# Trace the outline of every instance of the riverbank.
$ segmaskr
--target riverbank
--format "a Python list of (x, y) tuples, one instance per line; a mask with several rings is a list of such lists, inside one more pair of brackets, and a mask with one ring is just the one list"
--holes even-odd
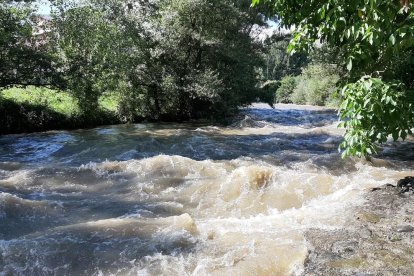
[(12, 88), (1, 92), (0, 99), (0, 135), (5, 134), (9, 134), (26, 133), (53, 130), (88, 128), (104, 125), (118, 124), (122, 122), (117, 115), (116, 107), (117, 99), (112, 95), (105, 95), (100, 98), (98, 109), (91, 114), (86, 115), (81, 113), (75, 99), (69, 93), (62, 91), (56, 91), (45, 88), (28, 87), (24, 89), (20, 88)]
[(54, 130), (64, 130), (85, 129), (109, 125), (124, 124), (128, 122), (138, 123), (147, 122), (188, 122), (192, 121), (224, 124), (228, 122), (226, 117), (222, 118), (213, 116), (206, 118), (202, 117), (193, 119), (170, 117), (168, 115), (150, 118), (138, 113), (129, 117), (120, 110), (120, 99), (118, 93), (108, 93), (100, 96), (98, 102), (98, 107), (92, 112), (85, 114), (81, 112), (77, 100), (69, 93), (65, 91), (57, 91), (46, 88), (30, 86), (26, 88), (11, 88), (6, 90), (0, 91), (0, 135), (40, 132)]
[(304, 275), (357, 275), (361, 276), (382, 275), (414, 275), (414, 196), (412, 192), (400, 194), (400, 188), (385, 185), (368, 191), (365, 197), (366, 203), (354, 209), (354, 214), (343, 229), (331, 231), (326, 231), (319, 229), (311, 229), (305, 233), (305, 237), (309, 244), (309, 253), (305, 261), (305, 270)]

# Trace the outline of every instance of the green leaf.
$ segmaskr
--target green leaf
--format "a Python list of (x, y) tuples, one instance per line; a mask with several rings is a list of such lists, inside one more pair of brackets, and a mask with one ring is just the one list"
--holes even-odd
[(348, 38), (349, 38), (351, 34), (351, 33), (350, 29), (348, 29), (345, 34), (347, 39)]
[(398, 132), (393, 132), (392, 135), (393, 140), (396, 141), (397, 140), (399, 136), (398, 137)]
[(253, 7), (260, 3), (260, 0), (252, 0), (251, 6)]
[(347, 70), (350, 71), (352, 70), (352, 65), (353, 67), (352, 63), (352, 59), (349, 59), (347, 66)]
[(395, 45), (396, 40), (394, 35), (392, 33), (390, 37), (389, 36), (389, 40), (393, 46), (394, 45)]

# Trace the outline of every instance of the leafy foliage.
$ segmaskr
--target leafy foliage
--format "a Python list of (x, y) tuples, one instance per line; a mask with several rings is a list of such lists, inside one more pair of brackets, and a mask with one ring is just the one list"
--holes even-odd
[(281, 80), (285, 76), (291, 75), (294, 76), (301, 74), (301, 69), (307, 64), (308, 60), (308, 56), (302, 53), (289, 54), (286, 50), (289, 44), (289, 40), (292, 38), (290, 34), (277, 33), (268, 39), (264, 41), (264, 52), (263, 57), (264, 61), (262, 69), (263, 78), (266, 80)]
[(339, 75), (335, 65), (323, 63), (312, 63), (304, 67), (301, 74), (297, 76), (286, 76), (281, 79), (279, 88), (276, 91), (276, 102), (301, 104), (318, 105), (329, 105), (334, 103), (334, 93), (337, 89), (337, 83), (339, 80)]
[(122, 46), (120, 38), (121, 33), (116, 29), (116, 24), (108, 19), (108, 14), (105, 14), (102, 9), (98, 9), (91, 5), (73, 6), (69, 7), (65, 6), (58, 6), (59, 12), (54, 14), (55, 30), (56, 37), (55, 40), (60, 51), (60, 66), (62, 74), (66, 81), (67, 89), (71, 91), (78, 100), (79, 106), (82, 112), (92, 114), (98, 106), (98, 100), (100, 95), (105, 91), (115, 88), (118, 76), (115, 65), (118, 51), (117, 48)]
[(291, 96), (297, 85), (297, 78), (296, 78), (292, 76), (284, 76), (280, 81), (280, 85), (276, 91), (276, 99), (275, 97), (276, 102), (281, 103), (292, 103)]
[(31, 4), (33, 1), (26, 1), (22, 3), (14, 3), (14, 1), (2, 1), (0, 4), (0, 90), (11, 86), (40, 85), (59, 85), (61, 81), (58, 74), (53, 65), (55, 58), (55, 53), (40, 35), (34, 33), (34, 26), (37, 19)]
[[(212, 114), (225, 114), (241, 105), (249, 103), (255, 99), (257, 78), (255, 72), (255, 67), (259, 62), (259, 56), (254, 50), (255, 44), (249, 33), (254, 23), (262, 24), (261, 20), (255, 11), (249, 9), (249, 1), (216, 0), (212, 1), (202, 0), (177, 0), (160, 4), (161, 19), (157, 27), (162, 30), (161, 40), (158, 40), (158, 47), (163, 59), (161, 63), (170, 83), (175, 89), (177, 105), (165, 112), (171, 116), (186, 117), (197, 117)], [(177, 110), (180, 114), (174, 114)]]
[(0, 43), (1, 57), (0, 87), (32, 84), (42, 86), (47, 85), (68, 91), (76, 98), (81, 111), (87, 117), (96, 116), (101, 95), (112, 94), (119, 99), (118, 114), (121, 121), (150, 120), (179, 120), (215, 116), (223, 117), (236, 110), (240, 106), (251, 103), (259, 96), (257, 68), (261, 63), (261, 58), (257, 49), (261, 47), (251, 34), (254, 25), (265, 24), (257, 8), (250, 8), (250, 0), (191, 0), (153, 1), (89, 0), (81, 1), (53, 0), (52, 19), (48, 21), (52, 30), (44, 33), (39, 47), (29, 44), (35, 36), (36, 23), (30, 19), (35, 15), (30, 2), (19, 4), (12, 0), (1, 4), (2, 23)]
[(68, 7), (60, 2), (56, 8), (60, 11), (55, 14), (59, 46), (62, 51), (61, 60), (69, 89), (76, 95), (84, 112), (92, 111), (96, 108), (99, 95), (108, 91), (115, 91), (120, 94), (119, 114), (122, 120), (129, 121), (145, 118), (156, 120), (177, 120), (204, 117), (215, 115), (222, 116), (255, 99), (257, 95), (255, 66), (260, 63), (260, 56), (254, 51), (255, 43), (250, 35), (250, 31), (254, 23), (263, 24), (262, 19), (257, 12), (249, 7), (250, 1), (209, 1), (205, 0), (145, 1), (131, 1), (128, 5), (123, 1), (96, 1), (90, 0), (79, 6)]
[(367, 154), (372, 154), (376, 149), (374, 142), (385, 142), (390, 133), (395, 141), (400, 137), (404, 140), (408, 134), (412, 134), (411, 127), (414, 123), (413, 108), (413, 102), (404, 91), (401, 83), (387, 83), (379, 78), (374, 78), (366, 76), (355, 83), (348, 84), (343, 88), (342, 92), (345, 99), (340, 106), (341, 119), (344, 120), (341, 124), (346, 130), (345, 138), (340, 147), (345, 149), (342, 156), (353, 155), (361, 156)]
[[(316, 42), (326, 44), (331, 47), (337, 48), (339, 52), (338, 59), (341, 65), (348, 70), (347, 83), (344, 87), (343, 98), (347, 104), (342, 106), (340, 112), (341, 120), (353, 122), (342, 124), (346, 127), (345, 142), (342, 146), (349, 148), (344, 155), (366, 155), (375, 150), (373, 142), (384, 142), (389, 134), (395, 138), (405, 138), (405, 134), (413, 127), (412, 112), (400, 119), (406, 121), (395, 130), (394, 106), (389, 104), (383, 105), (386, 110), (374, 109), (370, 112), (359, 112), (357, 101), (363, 96), (354, 97), (356, 91), (367, 93), (366, 97), (374, 97), (366, 100), (372, 103), (378, 102), (378, 93), (386, 93), (403, 97), (412, 104), (413, 100), (414, 81), (413, 77), (414, 51), (414, 18), (412, 10), (414, 4), (409, 1), (367, 0), (339, 1), (341, 0), (323, 1), (314, 0), (301, 2), (286, 0), (253, 0), (253, 5), (261, 2), (267, 9), (269, 14), (276, 14), (282, 26), (295, 26), (294, 36), (290, 42), (288, 49), (292, 53), (303, 50), (308, 51), (313, 48)], [(381, 84), (381, 90), (376, 84), (374, 90), (361, 87), (370, 86), (370, 80), (378, 79)], [(372, 129), (381, 130), (382, 135), (379, 140), (369, 133)], [(373, 111), (379, 120), (370, 120)]]
[(317, 64), (311, 63), (302, 70), (302, 74), (297, 77), (297, 85), (294, 90), (292, 96), (292, 102), (296, 103), (314, 105), (324, 105), (333, 101), (334, 93), (337, 88), (337, 84), (340, 78), (335, 65), (323, 63), (321, 64)]

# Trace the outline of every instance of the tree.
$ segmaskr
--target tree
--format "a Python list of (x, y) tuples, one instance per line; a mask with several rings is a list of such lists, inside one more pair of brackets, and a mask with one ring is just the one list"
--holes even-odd
[(98, 100), (100, 95), (105, 91), (117, 88), (117, 79), (118, 75), (116, 69), (117, 55), (122, 47), (123, 40), (115, 20), (111, 20), (108, 13), (105, 13), (104, 9), (98, 7), (92, 3), (85, 2), (80, 7), (74, 3), (70, 4), (65, 2), (59, 3), (55, 6), (57, 11), (53, 14), (54, 20), (54, 27), (56, 46), (59, 50), (59, 67), (66, 82), (66, 89), (73, 93), (78, 101), (81, 112), (85, 114), (92, 115), (98, 107)]
[(263, 25), (263, 21), (256, 10), (250, 8), (250, 1), (218, 0), (176, 0), (164, 2), (160, 7), (162, 18), (159, 26), (162, 31), (162, 39), (159, 43), (159, 49), (161, 50), (165, 71), (178, 96), (176, 98), (179, 112), (178, 117), (205, 117), (211, 114), (220, 114), (221, 116), (234, 110), (241, 105), (247, 104), (255, 100), (258, 95), (257, 84), (258, 80), (254, 68), (260, 64), (260, 56), (257, 50), (259, 43), (254, 41), (250, 34), (254, 24)]
[(119, 114), (123, 121), (131, 121), (144, 118), (154, 120), (177, 120), (218, 116), (223, 116), (256, 99), (258, 92), (257, 85), (258, 79), (254, 69), (260, 64), (259, 52), (255, 49), (259, 47), (250, 34), (254, 24), (263, 24), (263, 19), (256, 9), (251, 9), (249, 0), (227, 0), (223, 1), (191, 0), (152, 1), (138, 0), (126, 2), (119, 0), (88, 0), (78, 4), (65, 1), (57, 1), (54, 15), (61, 70), (67, 83), (67, 87), (78, 99), (80, 106), (85, 113), (96, 109), (99, 96), (106, 92), (118, 93), (121, 100), (119, 107)]
[(274, 0), (253, 0), (253, 4), (261, 3), (266, 6), (269, 14), (276, 14), (282, 25), (286, 27), (295, 26), (294, 34), (288, 48), (291, 53), (298, 51), (308, 51), (313, 48), (316, 42), (323, 43), (339, 49), (338, 57), (342, 66), (347, 68), (348, 72), (342, 90), (343, 101), (339, 111), (342, 124), (346, 131), (343, 142), (340, 147), (344, 149), (343, 156), (352, 155), (365, 156), (376, 151), (375, 142), (385, 142), (390, 134), (395, 140), (401, 136), (404, 140), (414, 126), (414, 77), (414, 17), (412, 12), (413, 4), (406, 0), (402, 1), (382, 0), (363, 0), (343, 1), (339, 0), (325, 1), (316, 0), (306, 1)]
[(333, 103), (333, 95), (337, 87), (336, 86), (340, 78), (335, 64), (330, 64), (325, 62), (321, 63), (312, 63), (303, 68), (301, 75), (296, 78), (297, 85), (294, 89), (291, 99), (293, 103), (297, 103), (313, 105), (319, 105), (321, 106)]
[(275, 102), (282, 103), (292, 103), (291, 96), (295, 89), (297, 85), (297, 78), (293, 76), (287, 75), (280, 80), (280, 86), (277, 88), (276, 93)]
[(56, 58), (55, 51), (48, 42), (47, 33), (42, 38), (34, 32), (39, 16), (35, 14), (34, 10), (31, 5), (33, 1), (26, 1), (21, 3), (17, 3), (13, 1), (2, 1), (0, 4), (0, 90), (12, 86), (24, 86), (28, 85), (47, 86), (60, 86), (61, 82), (60, 75), (54, 66)]
[(293, 55), (288, 54), (286, 50), (289, 44), (291, 38), (291, 34), (277, 33), (264, 41), (264, 59), (265, 61), (262, 69), (264, 78), (266, 80), (280, 80), (284, 77), (289, 75), (294, 76), (301, 74), (301, 68), (307, 64), (308, 60), (307, 55), (299, 53), (291, 54)]

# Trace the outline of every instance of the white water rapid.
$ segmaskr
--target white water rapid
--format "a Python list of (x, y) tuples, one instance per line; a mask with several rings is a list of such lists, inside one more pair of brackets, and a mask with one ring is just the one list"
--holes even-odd
[(405, 176), (414, 174), (414, 143), (387, 144), (373, 162), (354, 159), (342, 160), (337, 150), (342, 134), (337, 128), (337, 118), (334, 111), (321, 108), (279, 105), (274, 109), (258, 104), (244, 110), (240, 120), (228, 127), (197, 124), (142, 124), (105, 127), (87, 130), (50, 132), (33, 134), (0, 136), (0, 275), (301, 275), (308, 248), (303, 233), (309, 228), (334, 229), (342, 227), (352, 207), (363, 203), (363, 193), (369, 188), (388, 183), (394, 183)]

